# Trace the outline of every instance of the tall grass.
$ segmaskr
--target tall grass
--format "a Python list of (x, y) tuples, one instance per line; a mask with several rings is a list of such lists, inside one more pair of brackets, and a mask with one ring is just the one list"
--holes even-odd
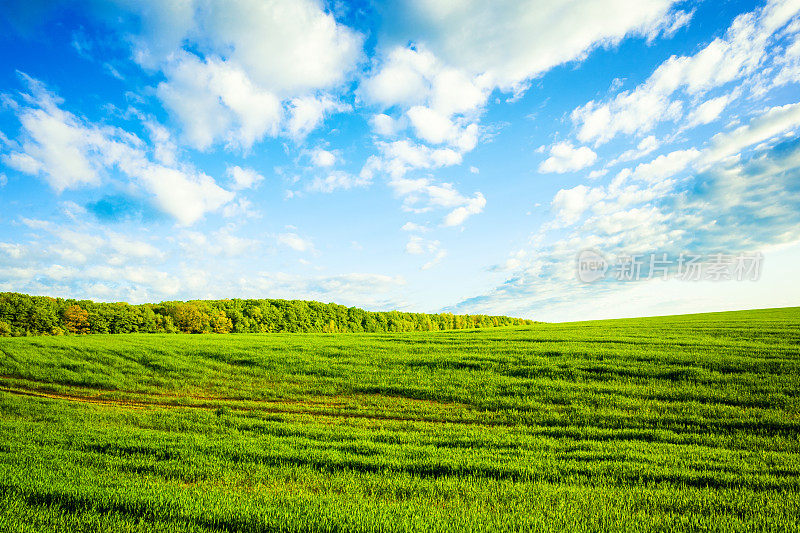
[(786, 531), (800, 528), (800, 308), (453, 332), (343, 335), (301, 334), (210, 336), (137, 335), (0, 339), (0, 531), (673, 531)]

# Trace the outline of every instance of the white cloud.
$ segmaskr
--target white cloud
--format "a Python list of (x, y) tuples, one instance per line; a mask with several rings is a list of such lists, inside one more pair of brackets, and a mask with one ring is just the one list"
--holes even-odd
[(334, 112), (340, 112), (350, 110), (350, 106), (335, 101), (327, 97), (311, 97), (306, 96), (292, 99), (289, 104), (289, 111), (291, 115), (287, 124), (287, 129), (290, 136), (299, 141), (303, 139), (321, 123), (327, 114)]
[(366, 186), (371, 183), (371, 179), (363, 176), (356, 176), (343, 171), (332, 171), (327, 176), (323, 177), (318, 176), (308, 185), (307, 190), (313, 192), (331, 193), (339, 189), (347, 190), (353, 188)]
[(26, 76), (24, 78), (33, 94), (27, 98), (35, 102), (36, 107), (18, 107), (17, 111), (25, 136), (21, 144), (21, 151), (13, 152), (3, 155), (3, 162), (21, 172), (33, 175), (43, 175), (52, 187), (59, 192), (84, 185), (95, 186), (101, 182), (100, 165), (97, 160), (104, 141), (104, 133), (96, 128), (87, 128), (73, 115), (60, 109), (58, 105), (63, 101), (45, 89), (41, 83)]
[(388, 115), (382, 113), (373, 115), (370, 119), (370, 125), (375, 133), (382, 136), (394, 136), (401, 128), (401, 126), (397, 120)]
[(429, 261), (422, 265), (421, 270), (428, 270), (432, 268), (441, 262), (447, 255), (446, 250), (439, 249), (435, 254), (433, 258)]
[(595, 188), (590, 188), (584, 185), (579, 185), (573, 188), (559, 190), (552, 201), (552, 206), (557, 218), (567, 224), (572, 224), (578, 221), (585, 211), (594, 203), (604, 198), (605, 194), (601, 189)]
[(603, 144), (620, 133), (631, 134), (650, 130), (660, 121), (678, 119), (683, 113), (683, 103), (679, 101), (672, 101), (665, 95), (644, 86), (630, 92), (624, 91), (609, 103), (599, 103), (592, 101), (574, 110), (571, 115), (572, 121), (579, 126), (577, 137), (582, 142), (595, 141), (595, 144)]
[(249, 189), (257, 187), (264, 179), (264, 177), (252, 169), (247, 168), (247, 169), (237, 166), (227, 167), (227, 176), (233, 180), (232, 188), (235, 190)]
[(401, 306), (395, 298), (399, 289), (407, 283), (403, 277), (366, 273), (349, 273), (317, 277), (310, 277), (278, 272), (262, 272), (250, 279), (243, 284), (247, 291), (257, 294), (269, 294), (274, 298), (305, 299), (321, 301), (333, 301), (346, 305), (356, 305), (369, 309), (395, 309)]
[(627, 150), (622, 153), (616, 158), (606, 164), (604, 170), (622, 162), (632, 161), (643, 157), (651, 153), (657, 149), (660, 144), (654, 135), (649, 135), (641, 140), (636, 147), (637, 148)]
[(176, 165), (178, 160), (177, 153), (177, 147), (168, 129), (161, 125), (153, 121), (146, 121), (145, 126), (149, 133), (151, 143), (153, 147), (154, 156), (157, 161), (168, 166), (172, 166)]
[[(637, 2), (614, 0), (604, 2), (578, 1), (567, 5), (534, 1), (504, 0), (488, 3), (476, 0), (454, 3), (431, 2), (412, 0), (397, 14), (412, 29), (401, 37), (406, 40), (425, 44), (436, 56), (465, 73), (486, 75), (494, 85), (507, 90), (517, 89), (527, 81), (560, 64), (585, 57), (593, 48), (614, 44), (629, 35), (652, 36), (660, 30), (675, 31), (677, 25), (688, 23), (688, 18), (674, 16), (671, 0), (648, 0)], [(389, 91), (392, 85), (405, 83), (394, 91), (405, 91), (403, 95), (407, 101), (424, 88), (413, 75), (399, 71), (387, 80), (384, 88)], [(427, 66), (423, 58), (421, 67)]]
[(154, 203), (163, 211), (173, 216), (183, 225), (190, 225), (210, 211), (215, 211), (234, 198), (234, 194), (219, 187), (211, 177), (186, 165), (168, 166), (151, 160), (141, 140), (134, 135), (118, 128), (94, 125), (58, 107), (59, 99), (45, 90), (39, 82), (28, 78), (32, 94), (23, 97), (30, 106), (18, 106), (17, 113), (23, 125), (21, 150), (4, 155), (3, 161), (16, 169), (30, 174), (43, 176), (56, 191), (83, 186), (98, 186), (109, 169), (115, 168), (153, 196)]
[(26, 247), (20, 244), (14, 243), (10, 243), (0, 242), (0, 261), (1, 261), (7, 258), (14, 259), (14, 260), (21, 259), (26, 253)]
[(221, 229), (213, 234), (214, 239), (220, 249), (221, 253), (227, 256), (237, 256), (253, 249), (258, 243), (256, 240), (240, 237), (233, 234), (234, 226), (228, 226)]
[(164, 255), (158, 248), (147, 242), (133, 239), (128, 236), (113, 232), (108, 232), (108, 243), (114, 251), (127, 258), (145, 259), (160, 258)]
[[(799, 103), (769, 108), (736, 130), (717, 134), (704, 147), (676, 150), (630, 169), (623, 169), (608, 186), (588, 187), (584, 185), (559, 191), (553, 200), (554, 220), (530, 237), (531, 246), (511, 254), (506, 265), (513, 271), (502, 285), (482, 296), (464, 301), (458, 308), (507, 313), (546, 313), (559, 306), (574, 319), (584, 310), (586, 302), (610, 300), (603, 295), (615, 295), (615, 301), (626, 303), (631, 292), (616, 284), (582, 284), (575, 281), (574, 262), (577, 251), (588, 248), (598, 249), (611, 259), (619, 255), (635, 253), (695, 251), (701, 253), (767, 250), (800, 240), (798, 173), (800, 167), (800, 144), (795, 133), (800, 126)], [(653, 297), (673, 303), (676, 287), (660, 288), (635, 284), (642, 299)], [(744, 286), (726, 290), (717, 283), (713, 290), (722, 302), (743, 290)], [(695, 289), (687, 287), (681, 303), (683, 311), (689, 312), (696, 299)], [(626, 308), (622, 311), (608, 311), (614, 316), (640, 313)], [(564, 225), (574, 224), (584, 217), (584, 222), (565, 231)], [(757, 290), (773, 290), (759, 282)], [(660, 307), (642, 306), (657, 313)]]
[(361, 93), (367, 101), (388, 108), (398, 105), (409, 107), (423, 103), (430, 91), (430, 79), (435, 73), (437, 66), (437, 61), (433, 54), (426, 50), (415, 50), (399, 46), (393, 48), (387, 55), (379, 70), (362, 82), (360, 88)]
[(384, 171), (393, 178), (400, 178), (408, 172), (415, 169), (432, 169), (460, 164), (462, 160), (462, 154), (450, 148), (431, 148), (427, 146), (414, 143), (408, 140), (401, 140), (392, 142), (378, 142), (377, 146), (381, 152), (381, 157), (374, 156), (369, 159), (361, 173), (370, 174), (376, 171)]
[[(13, 152), (8, 154), (4, 154), (2, 160), (8, 166), (26, 174), (37, 175), (42, 172), (44, 165), (41, 161), (26, 153), (17, 152)], [(62, 190), (86, 181), (84, 176), (74, 174), (67, 170), (67, 173), (61, 172), (51, 177), (50, 182), (53, 187), (57, 190)], [(48, 158), (57, 159), (57, 155), (51, 152), (46, 155), (42, 154), (36, 154), (43, 159)], [(88, 183), (93, 184), (97, 182), (97, 178), (94, 174), (90, 174)], [(37, 147), (28, 147), (27, 149), (35, 153), (38, 151)]]
[(413, 255), (427, 255), (433, 257), (421, 266), (421, 270), (427, 270), (433, 267), (442, 261), (446, 257), (447, 252), (441, 248), (441, 243), (437, 240), (429, 240), (417, 235), (411, 235), (406, 245), (405, 249), (406, 253)]
[(597, 154), (589, 148), (584, 146), (576, 148), (570, 143), (565, 141), (553, 145), (550, 150), (550, 157), (540, 164), (538, 170), (542, 173), (565, 173), (579, 170), (593, 164), (597, 158)]
[(458, 192), (451, 183), (444, 183), (438, 184), (427, 178), (409, 179), (400, 177), (391, 180), (390, 185), (398, 196), (402, 197), (405, 209), (415, 212), (424, 212), (436, 208), (444, 208), (452, 210), (443, 218), (443, 226), (457, 226), (463, 224), (469, 216), (482, 212), (486, 204), (486, 200), (482, 193), (478, 192), (472, 197), (465, 196)]
[(331, 167), (336, 163), (337, 159), (336, 154), (330, 151), (321, 148), (317, 148), (310, 152), (310, 157), (312, 164), (318, 167)]
[(427, 227), (411, 222), (406, 222), (401, 228), (401, 230), (409, 232), (425, 232), (429, 229)]
[[(591, 101), (573, 111), (571, 117), (578, 129), (577, 138), (583, 142), (605, 143), (619, 134), (633, 134), (651, 131), (659, 122), (676, 120), (683, 116), (685, 103), (675, 97), (675, 92), (682, 91), (695, 100), (710, 90), (738, 79), (758, 73), (769, 53), (769, 48), (776, 31), (785, 25), (800, 9), (793, 1), (773, 0), (755, 11), (739, 15), (733, 22), (723, 37), (714, 40), (692, 56), (673, 56), (661, 64), (645, 82), (631, 91), (623, 91), (607, 102)], [(689, 122), (696, 125), (713, 120), (729, 102), (721, 99), (715, 99), (698, 105), (704, 109), (693, 110)]]
[(716, 120), (734, 97), (731, 95), (724, 95), (719, 97), (708, 99), (694, 109), (687, 117), (688, 127), (708, 124)]
[(440, 242), (436, 240), (427, 240), (420, 236), (416, 235), (411, 235), (406, 245), (405, 249), (406, 253), (414, 255), (420, 255), (435, 252), (440, 246)]
[(458, 207), (446, 215), (443, 222), (445, 226), (458, 226), (464, 223), (467, 218), (475, 214), (478, 214), (482, 212), (486, 204), (486, 199), (481, 193), (477, 193), (473, 198), (469, 198), (464, 205)]
[(243, 217), (244, 218), (259, 218), (263, 215), (256, 209), (251, 201), (245, 198), (240, 197), (225, 205), (222, 209), (222, 213), (224, 217), (229, 218)]
[[(332, 99), (319, 93), (335, 90), (349, 78), (362, 57), (362, 36), (345, 25), (337, 23), (333, 15), (315, 0), (188, 0), (175, 4), (151, 0), (140, 2), (120, 2), (121, 6), (140, 18), (141, 32), (127, 36), (132, 45), (134, 59), (145, 69), (162, 71), (167, 78), (158, 88), (157, 94), (171, 113), (181, 124), (186, 138), (195, 148), (204, 149), (221, 140), (231, 147), (247, 149), (267, 135), (276, 135), (284, 125), (282, 103), (288, 102), (290, 116), (284, 130), (295, 139), (301, 139), (320, 123), (325, 113), (335, 108), (327, 104)], [(123, 17), (103, 11), (110, 25), (117, 25)]]
[(608, 173), (608, 169), (607, 168), (603, 168), (601, 169), (593, 170), (588, 174), (587, 179), (591, 180), (595, 180), (606, 175)]
[(416, 133), (419, 138), (432, 144), (441, 144), (450, 138), (454, 133), (455, 126), (448, 117), (430, 108), (423, 106), (414, 106), (408, 110), (407, 114)]
[(794, 131), (800, 127), (800, 102), (774, 107), (754, 119), (748, 124), (740, 127), (731, 132), (716, 134), (711, 141), (712, 145), (706, 152), (704, 156), (704, 162), (712, 162), (728, 157), (737, 155), (744, 149), (755, 144), (770, 140), (778, 136)]
[[(654, 37), (661, 32), (671, 33), (689, 21), (690, 15), (672, 10), (672, 0), (654, 0), (634, 3), (622, 1), (605, 2), (602, 6), (591, 2), (579, 2), (568, 7), (513, 0), (489, 4), (473, 1), (451, 5), (411, 2), (398, 16), (409, 21), (398, 45), (387, 45), (368, 76), (360, 85), (360, 94), (368, 102), (386, 109), (397, 107), (403, 110), (417, 138), (428, 144), (448, 147), (452, 150), (444, 165), (460, 164), (463, 154), (474, 148), (478, 141), (478, 119), (492, 91), (498, 88), (520, 94), (531, 79), (562, 63), (582, 59), (595, 47), (611, 45), (630, 35)], [(431, 162), (434, 149), (404, 140), (393, 144), (377, 143), (383, 160), (371, 166), (389, 173), (395, 180), (410, 170), (443, 166)], [(566, 172), (586, 167), (595, 161), (597, 155), (588, 147), (575, 148), (565, 143), (554, 147), (555, 154), (540, 167), (543, 172)], [(450, 218), (454, 221), (470, 209), (466, 207)], [(383, 133), (393, 132), (387, 119)]]
[(311, 252), (315, 250), (311, 240), (303, 238), (296, 233), (292, 232), (288, 232), (277, 235), (277, 241), (278, 243), (299, 252)]
[(315, 0), (236, 0), (216, 0), (208, 7), (199, 2), (195, 3), (195, 23), (216, 50), (225, 50), (230, 58), (243, 66), (256, 82), (282, 96), (333, 87), (343, 82), (362, 56), (361, 46), (363, 37), (345, 25), (337, 23), (333, 15)]
[(247, 149), (267, 135), (276, 136), (282, 117), (282, 110), (279, 98), (269, 91), (258, 88), (243, 70), (231, 63), (215, 57), (208, 57), (204, 60), (188, 52), (181, 52), (176, 58), (163, 67), (168, 79), (158, 85), (157, 94), (167, 108), (182, 124), (184, 135), (192, 146), (204, 151), (217, 141), (224, 140), (229, 146)]
[(413, 49), (395, 45), (386, 55), (370, 75), (361, 84), (359, 94), (369, 103), (378, 105), (385, 109), (397, 106), (403, 109), (406, 121), (396, 120), (385, 114), (375, 114), (371, 120), (374, 131), (385, 136), (395, 135), (406, 123), (411, 125), (418, 139), (431, 144), (448, 146), (458, 154), (462, 154), (473, 149), (477, 145), (479, 129), (476, 119), (488, 96), (490, 87), (484, 83), (480, 77), (474, 78), (437, 60), (433, 54), (422, 46)]
[(665, 180), (670, 178), (682, 171), (699, 158), (701, 152), (696, 149), (692, 148), (690, 149), (673, 151), (668, 154), (661, 155), (649, 162), (638, 165), (629, 175), (630, 179), (636, 179), (652, 183), (661, 180)]
[(166, 167), (147, 161), (141, 154), (131, 153), (129, 158), (117, 162), (120, 169), (128, 175), (137, 179), (140, 184), (154, 196), (154, 201), (160, 209), (176, 218), (180, 224), (187, 226), (193, 224), (209, 212), (215, 211), (232, 200), (235, 194), (220, 188), (211, 177), (203, 173), (198, 173), (194, 171), (190, 174), (182, 170)]

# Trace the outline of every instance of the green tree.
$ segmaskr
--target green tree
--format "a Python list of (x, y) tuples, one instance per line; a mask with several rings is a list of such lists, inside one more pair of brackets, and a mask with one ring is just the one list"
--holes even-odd
[(228, 318), (224, 311), (219, 310), (216, 314), (211, 321), (211, 327), (213, 332), (219, 334), (223, 334), (230, 333), (233, 327), (233, 324), (230, 318)]
[(203, 314), (195, 303), (182, 303), (177, 307), (174, 320), (178, 328), (185, 333), (204, 333), (208, 324), (208, 319)]

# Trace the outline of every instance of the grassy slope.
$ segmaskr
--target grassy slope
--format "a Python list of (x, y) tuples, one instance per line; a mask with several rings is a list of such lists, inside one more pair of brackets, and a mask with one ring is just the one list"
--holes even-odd
[(404, 334), (171, 336), (147, 335), (0, 339), (0, 457), (0, 531), (142, 531), (455, 530), (655, 530), (684, 529), (733, 531), (800, 530), (800, 308), (547, 325), (494, 330)]

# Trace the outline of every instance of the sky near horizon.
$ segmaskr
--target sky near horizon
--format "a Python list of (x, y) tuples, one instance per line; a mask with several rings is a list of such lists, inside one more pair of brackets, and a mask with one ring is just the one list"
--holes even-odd
[[(0, 7), (0, 291), (137, 303), (204, 298), (300, 298), (384, 310), (504, 314), (540, 320), (575, 320), (800, 305), (800, 117), (800, 0), (683, 2), (655, 0), (321, 2), (312, 0), (10, 1)], [(577, 255), (585, 249), (613, 258), (720, 254), (761, 258), (756, 279), (612, 279), (587, 284), (576, 276)]]

